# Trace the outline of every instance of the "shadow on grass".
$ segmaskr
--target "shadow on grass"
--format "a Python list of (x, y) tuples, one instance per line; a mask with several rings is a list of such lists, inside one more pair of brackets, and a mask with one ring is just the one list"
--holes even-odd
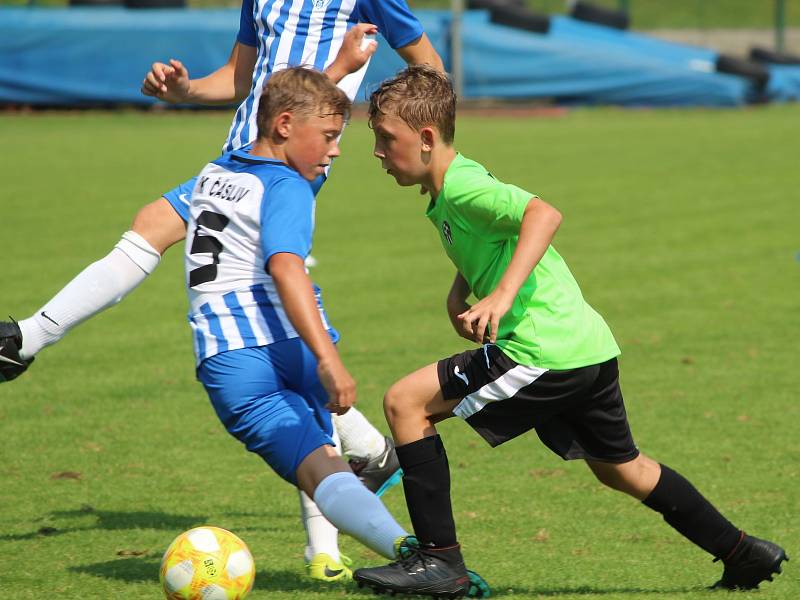
[[(594, 587), (587, 585), (542, 588), (532, 587), (520, 587), (506, 584), (493, 587), (492, 596), (497, 597), (512, 595), (536, 597), (583, 596), (601, 596), (613, 594), (631, 594), (661, 596), (703, 591), (703, 588), (691, 587), (677, 587), (666, 589), (649, 589), (638, 587)], [(130, 583), (150, 583), (158, 581), (160, 558), (151, 556), (116, 559), (82, 566), (70, 567), (69, 571)], [(285, 592), (318, 592), (323, 593), (340, 590), (373, 597), (373, 592), (367, 588), (359, 589), (355, 584), (337, 585), (334, 590), (331, 585), (309, 579), (299, 567), (298, 570), (260, 571), (256, 574), (254, 589), (266, 591)]]
[(492, 585), (492, 597), (500, 597), (510, 595), (516, 595), (538, 597), (556, 597), (569, 595), (574, 596), (601, 596), (613, 594), (626, 594), (649, 595), (655, 596), (680, 594), (703, 591), (707, 588), (690, 587), (690, 586), (667, 588), (653, 588), (649, 589), (641, 587), (608, 587), (584, 585), (556, 587), (521, 587), (510, 585)]
[(36, 531), (23, 534), (12, 534), (0, 535), (0, 540), (12, 541), (26, 540), (61, 535), (68, 533), (98, 530), (105, 530), (109, 531), (133, 529), (154, 529), (174, 531), (182, 531), (205, 523), (207, 517), (200, 515), (177, 515), (159, 512), (148, 512), (140, 511), (128, 512), (95, 510), (88, 507), (72, 511), (58, 511), (51, 513), (51, 518), (61, 520), (73, 518), (84, 518), (92, 515), (96, 520), (94, 524), (72, 527), (43, 526)]
[(101, 562), (88, 565), (68, 567), (69, 571), (77, 573), (87, 574), (108, 579), (112, 579), (129, 583), (150, 583), (157, 582), (159, 578), (160, 557), (132, 557)]
[[(129, 583), (147, 583), (158, 582), (159, 576), (160, 558), (152, 557), (130, 557), (80, 566), (69, 567), (68, 571)], [(322, 593), (341, 590), (356, 590), (355, 584), (333, 588), (328, 584), (312, 580), (305, 576), (300, 568), (296, 571), (257, 571), (253, 589), (259, 590), (281, 592), (318, 592)]]

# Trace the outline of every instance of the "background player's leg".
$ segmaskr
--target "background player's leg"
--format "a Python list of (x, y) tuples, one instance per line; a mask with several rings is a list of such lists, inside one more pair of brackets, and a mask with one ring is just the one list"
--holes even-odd
[(372, 425), (363, 414), (354, 407), (342, 415), (333, 415), (334, 428), (340, 436), (342, 452), (348, 456), (351, 468), (368, 489), (380, 496), (399, 482), (402, 474), (397, 458), (393, 441), (385, 436)]
[[(338, 529), (328, 521), (311, 498), (304, 491), (298, 490), (300, 500), (301, 518), (307, 537), (307, 541), (304, 552), (306, 573), (313, 579), (330, 582), (339, 581), (346, 581), (352, 579), (352, 572), (342, 559), (338, 545)], [(335, 429), (332, 436), (337, 454), (340, 453), (341, 445)]]
[(381, 455), (386, 450), (386, 441), (384, 435), (371, 424), (354, 406), (343, 415), (333, 415), (333, 422), (341, 441), (344, 454), (353, 457), (373, 458)]
[(75, 277), (46, 304), (29, 318), (20, 321), (19, 325), (22, 335), (22, 346), (20, 355), (28, 360), (45, 347), (57, 342), (74, 326), (116, 304), (142, 282), (158, 265), (162, 253), (171, 245), (185, 237), (185, 223), (164, 197), (140, 209), (136, 217), (131, 231), (126, 232), (108, 255), (90, 265)]

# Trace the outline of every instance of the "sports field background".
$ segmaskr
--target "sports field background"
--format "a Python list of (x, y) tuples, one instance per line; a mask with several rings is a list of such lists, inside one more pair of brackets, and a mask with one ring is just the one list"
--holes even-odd
[[(636, 440), (643, 450), (685, 474), (736, 523), (799, 556), (800, 472), (798, 342), (800, 310), (799, 106), (781, 106), (736, 110), (581, 110), (544, 116), (463, 114), (458, 123), (457, 146), (500, 178), (539, 194), (565, 215), (555, 244), (571, 266), (588, 300), (606, 317), (622, 348), (622, 383)], [(182, 276), (182, 245), (170, 251), (157, 271), (121, 305), (74, 330), (61, 344), (44, 351), (26, 376), (0, 388), (0, 589), (4, 598), (157, 599), (159, 557), (175, 535), (197, 524), (212, 524), (233, 530), (249, 543), (259, 572), (252, 599), (371, 597), (348, 588), (323, 586), (304, 579), (296, 493), (223, 432), (194, 376)], [(460, 421), (441, 426), (452, 468), (455, 514), (468, 563), (492, 583), (498, 597), (577, 599), (703, 598), (722, 568), (671, 530), (658, 516), (625, 496), (600, 488), (583, 465), (556, 459), (531, 434), (492, 451)], [(0, 238), (3, 250), (0, 314), (27, 317), (85, 265), (106, 253), (126, 230), (136, 209), (197, 171), (217, 153), (228, 125), (228, 113), (77, 113), (0, 114)], [(342, 333), (341, 352), (359, 383), (360, 408), (384, 429), (380, 395), (398, 376), (469, 345), (452, 334), (443, 307), (453, 272), (424, 213), (427, 200), (411, 189), (398, 189), (371, 155), (371, 133), (357, 117), (344, 136), (343, 153), (318, 203), (314, 277), (322, 287), (329, 316)], [(775, 583), (763, 585), (758, 598), (796, 600), (800, 593), (795, 561)], [(360, 566), (381, 561), (346, 538), (342, 547)], [(386, 502), (402, 523), (409, 523), (400, 490), (392, 490)]]

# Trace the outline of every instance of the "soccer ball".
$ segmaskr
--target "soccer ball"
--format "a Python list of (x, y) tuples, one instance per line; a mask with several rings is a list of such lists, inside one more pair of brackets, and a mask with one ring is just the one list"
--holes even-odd
[(170, 600), (243, 600), (250, 591), (254, 582), (255, 570), (253, 559), (245, 543), (234, 534), (224, 529), (210, 526), (203, 526), (181, 533), (169, 546), (162, 559), (160, 569), (160, 580), (166, 596)]

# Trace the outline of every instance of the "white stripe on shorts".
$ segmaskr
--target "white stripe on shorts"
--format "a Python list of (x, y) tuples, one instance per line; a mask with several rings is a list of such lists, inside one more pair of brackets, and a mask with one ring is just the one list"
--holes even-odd
[(490, 402), (512, 398), (523, 388), (531, 384), (549, 370), (532, 366), (517, 365), (492, 382), (488, 383), (476, 391), (466, 397), (453, 409), (453, 413), (461, 418), (466, 419), (480, 411)]

